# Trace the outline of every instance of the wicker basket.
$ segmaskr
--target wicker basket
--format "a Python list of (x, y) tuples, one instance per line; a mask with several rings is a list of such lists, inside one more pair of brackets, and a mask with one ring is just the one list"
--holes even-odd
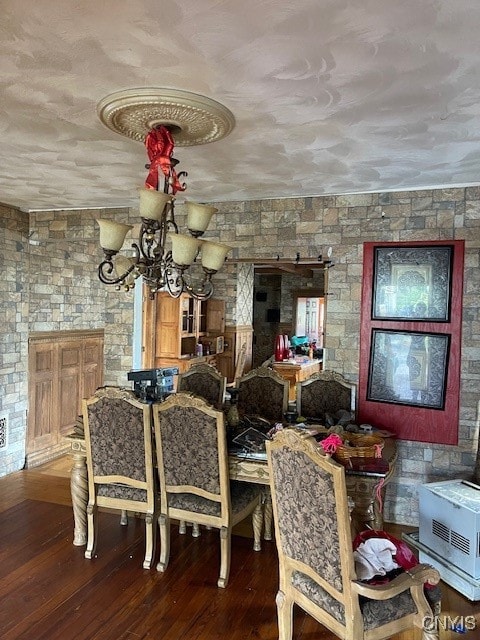
[(385, 442), (382, 437), (371, 434), (361, 434), (349, 433), (343, 435), (344, 440), (344, 444), (338, 447), (333, 457), (340, 462), (348, 462), (349, 459), (355, 457), (363, 457), (368, 458), (381, 457), (381, 452)]

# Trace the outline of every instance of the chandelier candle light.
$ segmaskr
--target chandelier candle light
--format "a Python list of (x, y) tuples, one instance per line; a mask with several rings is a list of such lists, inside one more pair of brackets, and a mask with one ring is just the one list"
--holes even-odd
[[(177, 192), (185, 190), (186, 186), (182, 179), (188, 174), (176, 171), (177, 160), (173, 158), (174, 142), (171, 130), (178, 130), (178, 125), (167, 126), (157, 123), (149, 131), (144, 140), (150, 162), (147, 166), (149, 170), (144, 187), (139, 189), (139, 209), (141, 224), (138, 240), (131, 245), (134, 255), (130, 257), (119, 253), (132, 226), (111, 220), (97, 220), (100, 228), (100, 244), (104, 253), (104, 259), (98, 267), (98, 275), (101, 282), (128, 290), (132, 288), (137, 277), (142, 276), (150, 290), (151, 298), (160, 290), (167, 290), (172, 297), (178, 297), (184, 292), (195, 298), (203, 300), (210, 298), (213, 292), (212, 276), (221, 268), (231, 247), (218, 243), (201, 239), (217, 209), (210, 205), (186, 201), (188, 235), (180, 233), (175, 218), (175, 197)], [(189, 270), (196, 261), (199, 256), (204, 274), (195, 278)]]

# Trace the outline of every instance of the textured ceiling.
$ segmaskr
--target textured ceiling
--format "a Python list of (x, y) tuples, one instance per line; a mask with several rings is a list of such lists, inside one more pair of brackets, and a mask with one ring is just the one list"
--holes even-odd
[(188, 198), (199, 201), (236, 200), (467, 185), (480, 183), (480, 2), (476, 0), (184, 0), (75, 0), (0, 0), (0, 201), (26, 209), (47, 209), (137, 206), (136, 188), (146, 179), (144, 145), (106, 129), (96, 114), (96, 104), (108, 93), (138, 87), (169, 87), (199, 93), (221, 102), (234, 113), (236, 125), (227, 138), (201, 146), (176, 148), (180, 169), (188, 171)]

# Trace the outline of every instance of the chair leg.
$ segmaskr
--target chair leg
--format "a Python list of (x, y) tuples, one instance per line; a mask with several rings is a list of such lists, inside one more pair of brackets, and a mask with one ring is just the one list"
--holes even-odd
[(95, 553), (97, 537), (98, 518), (97, 517), (97, 505), (88, 503), (87, 508), (87, 543), (85, 553), (85, 558), (92, 559)]
[(179, 534), (184, 535), (186, 534), (186, 521), (180, 521), (179, 524)]
[(152, 566), (154, 558), (156, 546), (157, 528), (157, 522), (154, 514), (148, 513), (145, 516), (145, 541), (146, 549), (145, 556), (143, 564), (143, 569), (150, 569)]
[(192, 537), (197, 538), (198, 536), (199, 538), (201, 534), (200, 530), (200, 527), (198, 523), (192, 523)]
[(287, 598), (282, 591), (278, 591), (276, 597), (277, 610), (279, 634), (279, 640), (291, 640), (293, 635), (293, 601), (291, 598)]
[(220, 530), (220, 553), (221, 557), (220, 568), (220, 575), (217, 584), (218, 587), (225, 588), (229, 578), (230, 565), (231, 547), (231, 529), (223, 526)]
[(159, 561), (157, 565), (157, 571), (163, 572), (167, 568), (169, 560), (170, 548), (170, 525), (168, 516), (164, 514), (160, 514), (158, 519), (160, 530), (160, 536), (161, 544), (160, 557)]
[(127, 526), (128, 524), (128, 518), (127, 511), (125, 510), (121, 510), (121, 514), (120, 523), (122, 526)]
[(263, 512), (261, 503), (259, 502), (252, 515), (252, 519), (254, 535), (254, 543), (253, 547), (255, 551), (261, 551), (261, 539), (263, 520)]

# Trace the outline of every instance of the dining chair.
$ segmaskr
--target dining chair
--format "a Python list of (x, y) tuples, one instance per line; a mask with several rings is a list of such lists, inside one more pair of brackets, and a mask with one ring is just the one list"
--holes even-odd
[[(279, 632), (279, 640), (291, 640), (293, 636), (293, 606), (297, 605), (342, 640), (383, 640), (403, 631), (410, 631), (415, 626), (422, 630), (424, 640), (438, 638), (435, 628), (433, 610), (426, 596), (425, 584), (436, 585), (440, 579), (438, 570), (421, 563), (387, 583), (374, 585), (359, 581), (356, 576), (351, 533), (344, 467), (322, 453), (314, 440), (293, 429), (285, 429), (275, 435), (273, 441), (266, 442), (279, 565), (279, 589), (276, 597)], [(433, 593), (438, 597), (438, 590), (434, 588)]]
[(188, 394), (178, 393), (169, 397), (165, 402), (152, 405), (154, 421), (158, 471), (160, 486), (160, 510), (159, 521), (161, 544), (160, 560), (157, 566), (158, 571), (165, 571), (169, 563), (170, 551), (170, 523), (172, 519), (220, 529), (220, 569), (217, 587), (226, 587), (229, 577), (232, 527), (251, 514), (253, 519), (254, 548), (259, 548), (262, 518), (261, 505), (261, 486), (253, 483), (230, 481), (228, 459), (226, 431), (223, 412), (217, 410), (202, 399)]
[(85, 557), (89, 559), (94, 558), (98, 536), (98, 507), (120, 510), (123, 516), (122, 524), (126, 524), (125, 512), (143, 513), (145, 518), (146, 546), (143, 568), (151, 568), (154, 560), (157, 527), (156, 522), (157, 495), (152, 446), (153, 435), (150, 405), (138, 401), (132, 391), (114, 387), (106, 387), (98, 390), (91, 398), (83, 400), (83, 418), (88, 478), (87, 531), (87, 543)]
[(299, 416), (318, 419), (322, 424), (326, 424), (330, 417), (334, 418), (336, 413), (340, 410), (345, 410), (351, 413), (353, 420), (356, 404), (356, 385), (348, 381), (337, 372), (323, 370), (313, 374), (307, 379), (297, 383), (296, 388), (297, 411)]
[(177, 390), (181, 392), (189, 392), (204, 399), (210, 404), (218, 409), (222, 408), (224, 400), (226, 384), (226, 377), (221, 374), (214, 366), (207, 363), (201, 363), (193, 365), (185, 372), (178, 376)]
[(237, 405), (240, 416), (249, 415), (257, 415), (271, 422), (281, 422), (288, 407), (289, 382), (273, 370), (265, 367), (259, 367), (252, 370), (238, 380), (238, 394)]

